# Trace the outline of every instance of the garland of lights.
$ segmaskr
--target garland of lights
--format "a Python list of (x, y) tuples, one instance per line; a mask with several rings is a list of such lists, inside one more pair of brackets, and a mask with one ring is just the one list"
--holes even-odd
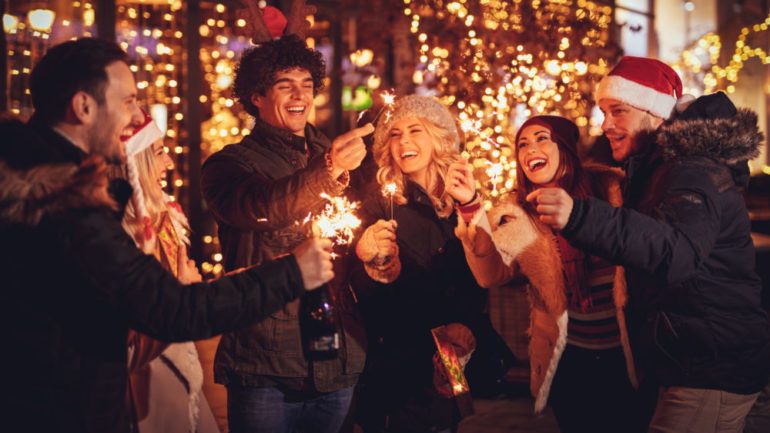
[(466, 135), (466, 148), (464, 154), (474, 166), (479, 189), (490, 199), (484, 203), (488, 208), (496, 198), (514, 189), (515, 169), (510, 140), (517, 126), (532, 115), (552, 113), (571, 118), (581, 127), (592, 126), (591, 133), (597, 134), (597, 126), (591, 117), (593, 88), (619, 54), (619, 49), (609, 41), (612, 7), (585, 0), (490, 0), (478, 1), (404, 0), (404, 14), (411, 18), (411, 32), (418, 42), (420, 63), (414, 76), (415, 84), (435, 89), (445, 104), (459, 113), (460, 124)]
[(12, 6), (3, 16), (3, 30), (6, 36), (9, 77), (7, 77), (8, 91), (8, 108), (10, 112), (27, 120), (33, 112), (30, 90), (30, 76), (32, 68), (45, 53), (51, 44), (55, 44), (76, 36), (93, 36), (95, 12), (91, 2), (75, 0), (70, 4), (66, 4), (56, 11), (49, 9), (30, 9), (19, 15), (20, 11)]
[(183, 112), (182, 90), (184, 75), (182, 67), (184, 51), (181, 12), (184, 4), (179, 0), (168, 0), (165, 4), (137, 5), (122, 4), (118, 6), (116, 16), (116, 40), (131, 60), (130, 68), (136, 79), (139, 103), (148, 109), (167, 137), (165, 151), (171, 154), (174, 164), (173, 172), (169, 177), (170, 187), (164, 179), (162, 186), (170, 191), (170, 196), (173, 201), (182, 196), (181, 190), (186, 184), (186, 168), (184, 155), (189, 151), (185, 143), (186, 135), (183, 126), (184, 116)]
[(698, 96), (704, 94), (709, 94), (719, 90), (724, 90), (728, 93), (735, 93), (735, 85), (738, 80), (740, 72), (748, 60), (756, 57), (765, 65), (770, 64), (770, 56), (761, 48), (754, 48), (746, 41), (754, 34), (767, 31), (770, 24), (770, 15), (768, 15), (763, 22), (747, 27), (742, 28), (735, 44), (735, 50), (728, 63), (724, 68), (718, 65), (721, 53), (722, 45), (720, 36), (712, 32), (706, 34), (694, 43), (692, 47), (684, 51), (673, 67), (683, 77), (686, 84), (684, 92)]
[[(237, 29), (243, 29), (247, 23), (243, 18), (231, 19), (230, 12), (224, 4), (218, 3), (214, 8), (213, 14), (203, 22), (199, 28), (201, 39), (201, 47), (199, 56), (203, 69), (206, 88), (204, 94), (199, 96), (199, 102), (206, 105), (212, 116), (201, 125), (202, 140), (201, 147), (201, 162), (227, 145), (238, 142), (250, 133), (252, 121), (248, 114), (235, 100), (232, 93), (232, 83), (238, 55), (251, 45), (246, 36), (236, 34), (233, 23)], [(205, 275), (219, 276), (223, 273), (222, 256), (217, 235), (213, 232), (203, 235), (204, 256), (211, 259), (202, 261), (201, 268)]]

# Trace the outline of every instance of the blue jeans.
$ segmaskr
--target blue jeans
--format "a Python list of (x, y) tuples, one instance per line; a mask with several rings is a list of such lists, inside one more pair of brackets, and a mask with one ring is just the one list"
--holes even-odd
[(318, 393), (311, 395), (294, 395), (272, 387), (259, 388), (229, 384), (228, 389), (228, 420), (231, 433), (298, 433), (302, 432), (325, 433), (337, 433), (345, 420), (352, 399), (353, 387), (329, 393)]

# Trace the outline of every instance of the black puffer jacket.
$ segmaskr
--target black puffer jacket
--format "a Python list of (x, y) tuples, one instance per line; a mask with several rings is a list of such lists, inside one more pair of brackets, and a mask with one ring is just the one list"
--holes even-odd
[(756, 155), (761, 136), (757, 128), (757, 114), (747, 110), (737, 110), (723, 93), (700, 97), (684, 112), (658, 129), (654, 144), (628, 162), (624, 208), (617, 209), (597, 200), (576, 200), (569, 222), (563, 233), (574, 245), (626, 266), (629, 290), (628, 315), (632, 346), (648, 376), (656, 379), (660, 385), (715, 389), (744, 394), (757, 392), (766, 384), (770, 366), (770, 335), (766, 316), (760, 306), (761, 283), (755, 271), (755, 256), (747, 211), (741, 192), (748, 180), (747, 160)]
[(86, 155), (60, 135), (45, 127), (34, 130), (18, 122), (0, 125), (0, 222), (0, 296), (0, 325), (4, 331), (2, 364), (4, 404), (4, 430), (32, 432), (129, 432), (129, 422), (125, 409), (127, 370), (127, 335), (129, 327), (163, 341), (187, 341), (203, 338), (250, 324), (273, 312), (304, 292), (301, 274), (293, 255), (216, 281), (182, 286), (153, 256), (142, 254), (122, 228), (116, 204), (108, 194), (105, 163)]

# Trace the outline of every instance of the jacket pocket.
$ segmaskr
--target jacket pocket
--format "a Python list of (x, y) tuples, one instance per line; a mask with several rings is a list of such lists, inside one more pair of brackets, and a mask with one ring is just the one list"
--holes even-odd
[(685, 371), (685, 367), (681, 359), (681, 352), (680, 347), (681, 343), (680, 335), (674, 323), (666, 312), (657, 312), (652, 320), (651, 340), (659, 355), (675, 365), (681, 370)]
[(302, 353), (302, 344), (299, 320), (299, 308), (300, 300), (298, 299), (289, 303), (282, 309), (270, 315), (269, 320), (274, 322), (269, 350), (289, 354), (296, 355)]
[(239, 359), (251, 359), (253, 354), (266, 350), (271, 350), (272, 343), (271, 342), (276, 320), (271, 317), (266, 318), (251, 326), (238, 332), (236, 340), (235, 351)]

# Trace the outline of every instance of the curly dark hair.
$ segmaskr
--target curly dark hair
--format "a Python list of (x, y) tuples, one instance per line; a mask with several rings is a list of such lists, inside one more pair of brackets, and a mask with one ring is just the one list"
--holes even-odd
[(253, 94), (265, 95), (274, 82), (276, 73), (295, 68), (302, 68), (310, 72), (314, 85), (314, 94), (322, 89), (325, 76), (325, 62), (320, 52), (310, 49), (303, 40), (293, 34), (247, 49), (243, 54), (235, 72), (234, 91), (236, 96), (248, 113), (254, 116), (258, 116), (258, 108), (250, 101)]

